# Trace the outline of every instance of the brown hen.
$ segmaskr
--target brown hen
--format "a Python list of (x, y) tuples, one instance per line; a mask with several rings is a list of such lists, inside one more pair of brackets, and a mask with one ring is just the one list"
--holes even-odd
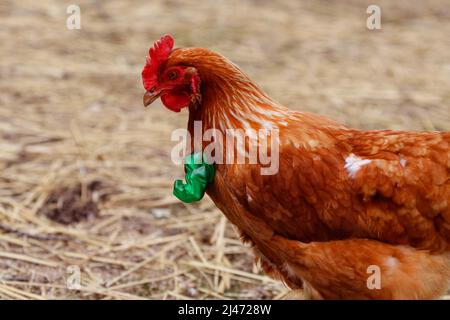
[[(441, 296), (449, 287), (450, 271), (450, 132), (360, 131), (348, 128), (322, 116), (290, 110), (270, 98), (239, 68), (221, 55), (206, 49), (196, 48), (173, 49), (173, 38), (165, 36), (152, 47), (143, 75), (144, 85), (147, 90), (144, 99), (146, 106), (160, 96), (164, 105), (175, 112), (187, 107), (189, 111), (188, 129), (194, 138), (194, 121), (200, 121), (203, 131), (213, 128), (225, 136), (228, 129), (252, 130), (256, 132), (277, 130), (277, 147), (269, 146), (270, 155), (279, 155), (278, 170), (273, 174), (262, 174), (262, 164), (216, 163), (215, 181), (207, 188), (207, 193), (228, 219), (240, 229), (244, 240), (252, 243), (265, 271), (281, 279), (294, 290), (303, 288), (311, 298), (340, 299), (431, 299)], [(248, 156), (251, 145), (261, 143), (251, 135), (242, 145), (222, 145), (224, 155), (241, 153)], [(200, 146), (204, 151), (209, 142), (202, 141)]]

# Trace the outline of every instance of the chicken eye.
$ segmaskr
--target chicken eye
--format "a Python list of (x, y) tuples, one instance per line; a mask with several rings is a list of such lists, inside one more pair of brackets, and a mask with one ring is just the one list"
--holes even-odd
[(168, 78), (169, 80), (173, 80), (177, 78), (178, 76), (177, 72), (175, 71), (170, 71), (168, 74)]

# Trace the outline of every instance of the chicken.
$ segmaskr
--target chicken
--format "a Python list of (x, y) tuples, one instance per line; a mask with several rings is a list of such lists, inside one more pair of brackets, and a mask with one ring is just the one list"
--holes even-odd
[[(269, 146), (269, 152), (278, 154), (279, 164), (276, 174), (262, 174), (262, 163), (216, 163), (214, 180), (205, 191), (228, 219), (241, 231), (243, 240), (252, 243), (257, 257), (267, 273), (282, 280), (295, 292), (302, 289), (312, 299), (438, 299), (450, 286), (450, 132), (362, 131), (349, 128), (323, 116), (290, 110), (269, 97), (238, 67), (220, 54), (201, 48), (173, 48), (174, 42), (171, 36), (165, 35), (151, 47), (142, 75), (145, 90), (144, 105), (148, 105), (159, 97), (168, 109), (177, 112), (186, 107), (189, 111), (188, 130), (194, 136), (195, 121), (200, 121), (203, 131), (213, 128), (223, 134), (230, 129), (278, 130), (277, 147)], [(224, 154), (246, 153), (252, 143), (260, 143), (253, 135), (243, 145), (222, 145)], [(208, 141), (202, 141), (200, 148), (204, 151)]]

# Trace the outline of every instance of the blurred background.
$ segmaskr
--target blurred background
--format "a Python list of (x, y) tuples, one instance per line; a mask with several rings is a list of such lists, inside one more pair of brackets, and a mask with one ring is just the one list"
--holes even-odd
[[(149, 48), (162, 34), (172, 33), (176, 47), (192, 46), (205, 47), (218, 51), (242, 67), (270, 96), (293, 109), (321, 113), (355, 128), (371, 129), (450, 130), (450, 0), (347, 1), (327, 0), (305, 1), (218, 1), (145, 0), (111, 1), (1, 0), (0, 8), (0, 298), (17, 299), (146, 299), (150, 298), (165, 299), (279, 299), (287, 292), (283, 284), (264, 275), (254, 263), (251, 249), (241, 244), (234, 229), (207, 198), (196, 204), (182, 204), (171, 195), (173, 179), (183, 177), (183, 167), (171, 164), (171, 130), (186, 127), (187, 112), (171, 113), (158, 103), (145, 110), (142, 105), (143, 90), (140, 75)], [(71, 3), (81, 7), (81, 30), (70, 30), (66, 28), (67, 8)], [(368, 30), (366, 9), (373, 3), (381, 8), (381, 30)]]

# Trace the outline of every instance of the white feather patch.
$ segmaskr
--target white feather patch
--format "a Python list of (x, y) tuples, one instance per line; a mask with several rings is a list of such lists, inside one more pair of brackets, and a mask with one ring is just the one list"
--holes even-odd
[(361, 159), (360, 157), (353, 155), (355, 154), (351, 154), (345, 159), (345, 163), (344, 167), (347, 171), (350, 177), (353, 178), (355, 177), (360, 168), (372, 162), (368, 159)]
[(400, 161), (401, 166), (404, 167), (406, 166), (407, 160), (403, 158), (401, 158)]

